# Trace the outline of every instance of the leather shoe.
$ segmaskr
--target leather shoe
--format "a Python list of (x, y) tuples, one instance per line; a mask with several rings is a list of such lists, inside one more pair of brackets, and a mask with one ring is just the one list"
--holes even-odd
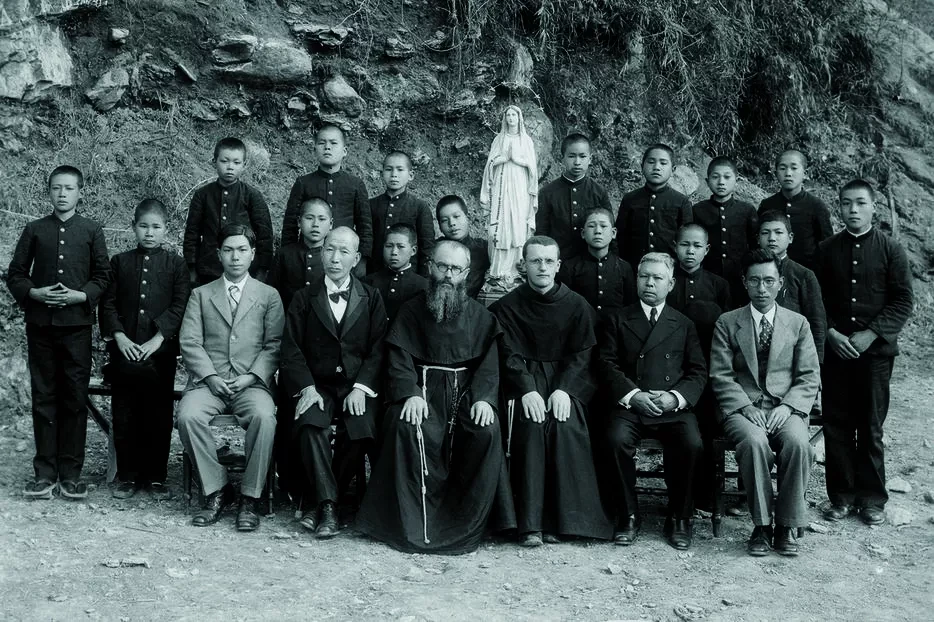
[(339, 528), (336, 504), (331, 501), (326, 501), (321, 504), (318, 526), (315, 532), (315, 537), (319, 539), (327, 539), (336, 536), (339, 532)]
[(664, 531), (668, 542), (672, 547), (678, 550), (685, 550), (689, 549), (692, 543), (693, 521), (689, 519), (675, 519), (669, 516), (666, 520)]
[(798, 528), (789, 527), (780, 525), (776, 525), (773, 543), (773, 546), (776, 552), (784, 556), (798, 556), (798, 547), (796, 535)]
[(236, 522), (236, 529), (239, 531), (255, 531), (259, 526), (259, 515), (256, 511), (256, 505), (259, 500), (243, 495), (240, 496), (238, 511)]
[(614, 543), (621, 546), (629, 546), (635, 542), (641, 526), (641, 519), (636, 515), (630, 515), (618, 524), (613, 537)]
[(542, 532), (530, 532), (522, 535), (520, 541), (519, 546), (531, 548), (538, 547), (543, 545)]
[(860, 518), (866, 525), (880, 525), (884, 523), (886, 519), (884, 511), (882, 508), (871, 506), (866, 506), (861, 509), (859, 513)]
[(823, 510), (823, 516), (825, 520), (832, 521), (838, 521), (843, 520), (848, 517), (851, 512), (851, 506), (844, 504), (831, 504)]
[(219, 519), (224, 509), (233, 503), (235, 496), (233, 489), (229, 484), (220, 490), (210, 494), (205, 500), (204, 508), (195, 514), (192, 520), (192, 525), (197, 526), (207, 526), (216, 523)]
[(304, 512), (299, 522), (302, 527), (312, 532), (316, 530), (318, 525), (317, 516), (317, 507)]
[(759, 557), (767, 555), (771, 549), (771, 544), (773, 535), (772, 526), (755, 526), (751, 535), (747, 543), (747, 551), (749, 555)]

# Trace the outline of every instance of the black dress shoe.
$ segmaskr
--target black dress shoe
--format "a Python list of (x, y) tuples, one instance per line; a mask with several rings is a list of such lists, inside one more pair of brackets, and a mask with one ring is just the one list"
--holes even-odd
[(848, 517), (851, 512), (851, 506), (844, 504), (831, 504), (830, 506), (823, 510), (823, 517), (829, 521), (839, 521)]
[(192, 525), (197, 526), (207, 526), (216, 523), (219, 519), (224, 509), (233, 503), (235, 495), (232, 487), (228, 484), (224, 488), (209, 495), (205, 500), (204, 508), (195, 514), (192, 520)]
[(674, 548), (678, 550), (686, 550), (690, 548), (693, 538), (693, 521), (689, 519), (676, 519), (668, 517), (665, 524), (664, 531), (668, 543)]
[(884, 523), (886, 519), (884, 510), (882, 508), (870, 506), (868, 506), (861, 508), (859, 515), (860, 519), (867, 525), (880, 525)]
[(747, 543), (747, 551), (749, 555), (759, 557), (767, 555), (771, 549), (772, 535), (772, 526), (755, 526), (753, 530), (752, 534)]
[(315, 532), (315, 537), (319, 539), (325, 539), (335, 537), (339, 532), (339, 527), (337, 509), (336, 504), (331, 501), (326, 501), (321, 504), (319, 519), (317, 528)]
[(255, 531), (259, 526), (260, 518), (256, 510), (256, 506), (259, 500), (241, 494), (236, 522), (236, 529), (239, 531)]
[(773, 543), (773, 547), (778, 554), (785, 556), (798, 556), (798, 547), (796, 534), (797, 528), (776, 525)]
[(302, 527), (312, 532), (316, 531), (318, 525), (317, 516), (318, 513), (317, 508), (313, 508), (303, 513), (303, 514), (299, 522)]
[(636, 515), (629, 515), (618, 524), (613, 537), (614, 543), (621, 546), (629, 546), (635, 541), (641, 526), (641, 519)]

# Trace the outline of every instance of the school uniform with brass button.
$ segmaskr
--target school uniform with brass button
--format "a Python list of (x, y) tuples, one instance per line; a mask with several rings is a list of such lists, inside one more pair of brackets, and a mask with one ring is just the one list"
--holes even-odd
[(588, 249), (582, 254), (562, 262), (558, 280), (583, 297), (600, 314), (607, 310), (622, 308), (636, 301), (636, 284), (632, 266), (611, 251), (603, 258), (594, 257)]
[(267, 282), (279, 292), (284, 308), (287, 312), (292, 299), (299, 290), (320, 280), (324, 275), (324, 269), (321, 256), (323, 245), (313, 248), (308, 246), (303, 239), (297, 242), (282, 246), (278, 252)]
[(563, 175), (546, 185), (540, 191), (538, 197), (538, 210), (536, 214), (536, 235), (543, 235), (551, 237), (558, 243), (562, 261), (580, 255), (586, 254), (587, 246), (581, 235), (586, 216), (590, 210), (598, 207), (611, 210), (609, 195), (603, 187), (587, 175), (577, 180), (572, 180)]
[(672, 257), (676, 256), (676, 237), (678, 229), (683, 225), (693, 221), (692, 203), (686, 196), (666, 185), (662, 189), (654, 190), (644, 186), (625, 195), (620, 203), (616, 224), (620, 256), (632, 266), (637, 266), (643, 255), (650, 252), (668, 252)]
[(402, 304), (414, 297), (420, 292), (428, 290), (428, 280), (416, 272), (414, 268), (410, 265), (397, 271), (388, 267), (368, 276), (366, 282), (380, 292), (387, 312), (387, 322), (391, 324)]
[(729, 284), (732, 304), (740, 306), (749, 300), (742, 282), (741, 258), (749, 249), (757, 247), (758, 217), (755, 207), (750, 203), (734, 198), (722, 203), (717, 201), (712, 195), (709, 200), (701, 201), (693, 206), (693, 214), (694, 222), (701, 225), (707, 231), (710, 249), (704, 260), (704, 268), (713, 274), (723, 277)]
[(757, 210), (760, 217), (769, 211), (776, 211), (786, 214), (791, 221), (794, 234), (794, 243), (788, 247), (788, 254), (793, 260), (810, 269), (814, 270), (817, 264), (819, 244), (833, 235), (833, 230), (829, 208), (822, 200), (805, 190), (803, 190), (789, 199), (780, 192), (764, 199)]
[(418, 249), (417, 270), (420, 274), (427, 275), (428, 264), (435, 241), (434, 215), (428, 203), (406, 190), (395, 196), (390, 196), (387, 192), (369, 199), (373, 230), (373, 254), (367, 265), (368, 274), (376, 273), (385, 267), (383, 259), (383, 246), (389, 230), (394, 224), (406, 224), (415, 229)]

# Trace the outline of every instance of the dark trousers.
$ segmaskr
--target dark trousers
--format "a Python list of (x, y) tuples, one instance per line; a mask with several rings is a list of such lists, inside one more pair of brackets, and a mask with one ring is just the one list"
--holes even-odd
[(105, 371), (105, 378), (111, 383), (113, 391), (112, 400), (113, 436), (117, 460), (117, 476), (120, 481), (142, 483), (165, 482), (173, 427), (174, 385), (176, 366), (176, 358), (172, 355), (153, 357), (150, 364), (141, 364), (128, 361), (113, 347), (111, 362)]
[(826, 483), (829, 500), (835, 504), (883, 507), (888, 499), (884, 462), (883, 427), (889, 406), (891, 373), (894, 365), (894, 357), (882, 357), (863, 354), (855, 360), (844, 360), (828, 349), (822, 371), (824, 428), (826, 455)]
[[(346, 492), (354, 477), (363, 472), (362, 466), (366, 455), (371, 449), (372, 439), (368, 438), (354, 440), (350, 439), (345, 430), (340, 425), (334, 440), (333, 456), (331, 445), (329, 428), (322, 428), (312, 425), (303, 425), (296, 431), (294, 454), (296, 461), (293, 477), (298, 477), (304, 480), (302, 488), (306, 509), (311, 509), (310, 501), (318, 505), (325, 501), (338, 502), (342, 493)], [(365, 482), (357, 481), (358, 488), (364, 486)]]
[(611, 507), (616, 508), (617, 521), (633, 514), (639, 514), (636, 490), (636, 473), (635, 456), (640, 440), (645, 437), (658, 439), (663, 444), (664, 476), (669, 497), (668, 512), (674, 518), (692, 518), (694, 502), (693, 483), (698, 463), (703, 455), (703, 444), (695, 416), (691, 412), (673, 421), (656, 422), (644, 417), (638, 422), (611, 413), (607, 427), (607, 441), (609, 448), (609, 474), (612, 479)]
[(703, 445), (703, 451), (699, 459), (695, 475), (693, 488), (695, 501), (697, 506), (706, 510), (713, 510), (714, 468), (715, 459), (713, 449), (713, 442), (720, 434), (720, 427), (717, 422), (716, 413), (718, 406), (709, 383), (698, 403), (694, 408), (697, 422)]
[(31, 376), (32, 410), (36, 454), (33, 462), (36, 479), (78, 481), (84, 463), (87, 426), (87, 408), (86, 404), (91, 368), (91, 326), (63, 327), (26, 324), (29, 371)]

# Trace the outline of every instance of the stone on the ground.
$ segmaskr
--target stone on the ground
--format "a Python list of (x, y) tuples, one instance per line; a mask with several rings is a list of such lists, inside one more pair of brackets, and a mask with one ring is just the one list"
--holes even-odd
[(124, 95), (129, 85), (129, 73), (123, 67), (116, 67), (104, 73), (98, 80), (93, 87), (87, 90), (85, 94), (97, 111), (104, 112), (109, 111), (117, 105)]
[(258, 44), (257, 36), (243, 34), (237, 35), (229, 36), (220, 41), (212, 52), (212, 58), (215, 64), (223, 65), (247, 62), (252, 58)]
[(606, 567), (606, 572), (611, 575), (616, 575), (621, 574), (623, 570), (621, 565), (613, 563), (609, 563)]
[(298, 37), (303, 38), (307, 41), (322, 48), (331, 49), (336, 49), (345, 43), (352, 30), (342, 26), (332, 26), (318, 23), (302, 22), (294, 22), (291, 27), (292, 33)]
[(899, 477), (888, 479), (885, 486), (890, 491), (902, 493), (910, 493), (912, 489), (911, 484), (906, 480)]
[(830, 533), (830, 527), (821, 523), (817, 522), (811, 522), (808, 526), (808, 530), (815, 533), (824, 534)]
[(445, 117), (459, 117), (478, 108), (478, 101), (476, 96), (471, 89), (464, 89), (455, 94), (453, 98), (439, 107), (439, 112)]
[(246, 104), (239, 102), (234, 102), (229, 105), (228, 112), (233, 114), (241, 118), (245, 118), (250, 117), (252, 113)]
[(928, 490), (924, 492), (923, 497), (924, 501), (928, 503), (934, 504), (934, 490)]
[(130, 30), (126, 28), (113, 27), (110, 28), (108, 37), (109, 41), (115, 44), (120, 45), (124, 44), (130, 35)]
[(344, 77), (340, 75), (336, 75), (325, 82), (323, 88), (325, 99), (332, 108), (347, 115), (352, 118), (360, 116), (366, 110), (366, 103), (353, 87), (348, 83)]
[(306, 83), (310, 79), (313, 69), (312, 59), (308, 52), (293, 45), (290, 41), (279, 39), (268, 39), (258, 43), (248, 62), (226, 65), (220, 68), (221, 75), (229, 79), (257, 85), (300, 84)]
[(389, 37), (386, 42), (384, 52), (387, 57), (394, 59), (405, 59), (409, 58), (415, 54), (415, 46), (396, 37)]
[(462, 153), (468, 150), (471, 145), (471, 141), (469, 137), (464, 137), (457, 140), (453, 145), (454, 150), (458, 153)]
[(908, 525), (912, 522), (913, 516), (911, 512), (904, 508), (899, 507), (887, 507), (885, 511), (888, 522), (894, 526)]
[(194, 118), (202, 121), (211, 122), (217, 121), (219, 117), (203, 103), (195, 101), (191, 106), (191, 110), (190, 114)]

